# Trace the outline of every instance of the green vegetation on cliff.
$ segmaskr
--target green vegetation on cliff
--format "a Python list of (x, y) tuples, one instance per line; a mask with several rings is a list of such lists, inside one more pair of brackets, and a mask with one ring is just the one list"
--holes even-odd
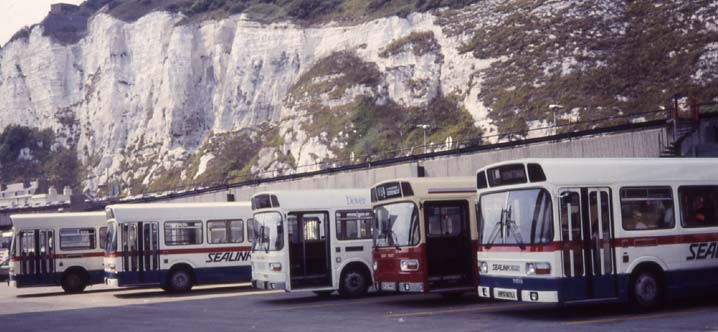
[(44, 180), (60, 189), (67, 185), (76, 189), (78, 185), (79, 164), (74, 148), (68, 148), (55, 144), (55, 136), (51, 129), (41, 130), (33, 128), (12, 125), (7, 127), (0, 135), (0, 183), (13, 183), (34, 180)]

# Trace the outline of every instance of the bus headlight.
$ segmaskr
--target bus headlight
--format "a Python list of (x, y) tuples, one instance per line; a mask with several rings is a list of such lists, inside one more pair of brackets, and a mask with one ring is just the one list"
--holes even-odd
[(488, 266), (487, 262), (483, 261), (479, 261), (479, 273), (483, 274), (487, 274), (488, 272)]
[(376, 271), (377, 271), (378, 267), (378, 263), (379, 262), (375, 261), (373, 263), (373, 270)]
[(531, 263), (526, 263), (526, 274), (529, 275), (547, 275), (551, 273), (551, 267), (550, 263), (546, 262), (533, 262)]
[(282, 267), (281, 263), (269, 263), (268, 266), (269, 266), (269, 270), (275, 272), (281, 272), (282, 268)]
[(418, 260), (414, 259), (408, 259), (404, 260), (400, 260), (400, 267), (401, 271), (407, 272), (408, 271), (418, 271), (419, 269), (419, 264)]

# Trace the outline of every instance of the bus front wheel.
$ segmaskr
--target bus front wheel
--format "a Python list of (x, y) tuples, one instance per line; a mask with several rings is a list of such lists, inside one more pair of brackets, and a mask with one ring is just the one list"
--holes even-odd
[(656, 273), (650, 270), (644, 270), (637, 273), (632, 277), (631, 288), (631, 298), (633, 306), (637, 309), (643, 311), (652, 310), (657, 308), (662, 304), (663, 294), (664, 293), (661, 280)]
[(182, 293), (190, 291), (193, 286), (193, 280), (192, 275), (187, 269), (179, 268), (181, 269), (176, 269), (171, 272), (168, 279), (167, 290), (173, 293)]
[(352, 268), (352, 269), (345, 271), (342, 275), (340, 282), (340, 287), (339, 291), (340, 295), (344, 297), (351, 298), (359, 297), (365, 295), (368, 290), (369, 280), (365, 274), (361, 271), (357, 269)]

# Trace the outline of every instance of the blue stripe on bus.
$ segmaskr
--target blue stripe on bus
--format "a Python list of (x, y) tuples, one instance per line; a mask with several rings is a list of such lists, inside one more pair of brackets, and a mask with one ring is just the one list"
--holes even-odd
[[(251, 281), (251, 266), (235, 266), (233, 267), (225, 267), (197, 268), (193, 270), (196, 278), (196, 284), (230, 283), (235, 282), (247, 282)], [(159, 270), (161, 271), (143, 272), (142, 274), (139, 272), (105, 272), (104, 277), (111, 279), (118, 279), (118, 286), (158, 285), (161, 286), (165, 285), (169, 270)]]
[[(480, 285), (486, 287), (541, 291), (558, 291), (560, 302), (574, 300), (584, 300), (586, 277), (560, 278), (542, 278), (515, 276), (492, 276), (480, 275)], [(708, 291), (718, 292), (713, 290), (718, 284), (718, 265), (699, 269), (665, 271), (665, 279), (668, 292), (668, 296), (678, 297), (703, 295)], [(614, 283), (610, 277), (594, 278), (594, 283), (612, 284), (617, 287), (615, 296), (622, 301), (627, 301), (629, 297), (630, 274), (618, 274)], [(602, 291), (609, 287), (602, 287)]]
[[(10, 275), (8, 280), (16, 282), (16, 288), (29, 287), (56, 286), (60, 286), (65, 272), (54, 272), (52, 273), (48, 273), (36, 275), (28, 275), (24, 274), (16, 275)], [(88, 285), (100, 284), (104, 282), (104, 275), (102, 270), (90, 270), (92, 271), (87, 271), (89, 275), (89, 280)]]

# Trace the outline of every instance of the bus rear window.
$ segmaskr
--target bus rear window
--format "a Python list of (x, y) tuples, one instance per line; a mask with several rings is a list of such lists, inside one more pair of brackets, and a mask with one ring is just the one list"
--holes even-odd
[(675, 224), (674, 210), (672, 192), (670, 187), (634, 187), (632, 188), (622, 188), (620, 192), (621, 204), (622, 223), (625, 230), (644, 230), (667, 229), (673, 228)]
[(678, 189), (678, 194), (680, 198), (681, 214), (681, 218), (682, 226), (688, 228), (713, 227), (718, 226), (718, 186), (683, 186)]

